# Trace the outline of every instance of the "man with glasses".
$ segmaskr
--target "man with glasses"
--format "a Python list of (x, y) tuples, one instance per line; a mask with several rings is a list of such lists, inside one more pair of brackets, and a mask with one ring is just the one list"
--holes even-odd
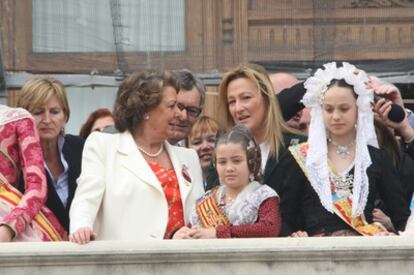
[(184, 141), (188, 135), (194, 123), (203, 110), (205, 98), (205, 89), (203, 83), (191, 71), (184, 69), (177, 72), (177, 84), (179, 91), (177, 97), (177, 106), (180, 111), (180, 115), (170, 125), (172, 129), (168, 141), (173, 145), (184, 146)]

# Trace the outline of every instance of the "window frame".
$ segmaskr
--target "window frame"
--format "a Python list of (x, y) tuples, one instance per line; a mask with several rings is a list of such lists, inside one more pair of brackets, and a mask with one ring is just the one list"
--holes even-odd
[[(82, 73), (88, 73), (92, 71), (97, 71), (100, 73), (113, 73), (117, 68), (117, 61), (119, 57), (115, 52), (90, 52), (84, 53), (80, 52), (70, 53), (36, 53), (32, 51), (32, 0), (20, 0), (9, 2), (14, 12), (13, 20), (14, 46), (13, 50), (15, 58), (11, 67), (15, 70), (38, 72), (56, 72), (67, 73), (71, 72)], [(197, 16), (201, 11), (202, 5), (196, 4), (197, 1), (185, 0), (185, 50), (178, 52), (159, 51), (153, 52), (128, 52), (122, 53), (121, 58), (125, 60), (128, 65), (128, 71), (146, 68), (150, 68), (173, 69), (179, 67), (190, 67), (194, 70), (200, 69), (198, 64), (202, 64), (202, 55), (197, 53), (203, 45), (202, 36), (196, 34), (202, 32), (202, 20), (201, 16)]]

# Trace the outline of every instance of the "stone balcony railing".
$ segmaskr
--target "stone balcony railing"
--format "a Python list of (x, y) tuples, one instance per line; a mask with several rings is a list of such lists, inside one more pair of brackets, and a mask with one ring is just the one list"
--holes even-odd
[(0, 243), (0, 274), (8, 275), (17, 274), (57, 274), (61, 275), (96, 274), (102, 275), (109, 274), (192, 274), (247, 274), (251, 275), (262, 274), (352, 274), (414, 274), (414, 237), (341, 237), (337, 238), (285, 238), (263, 239), (198, 240), (178, 241), (154, 241), (123, 242), (107, 241), (95, 242), (82, 246), (70, 243)]

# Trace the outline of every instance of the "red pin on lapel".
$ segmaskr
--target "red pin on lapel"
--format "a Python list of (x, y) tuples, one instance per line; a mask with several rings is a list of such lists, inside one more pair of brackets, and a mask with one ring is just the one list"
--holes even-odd
[(192, 181), (190, 176), (188, 172), (188, 168), (184, 165), (182, 167), (182, 175), (186, 181), (190, 182), (191, 183)]

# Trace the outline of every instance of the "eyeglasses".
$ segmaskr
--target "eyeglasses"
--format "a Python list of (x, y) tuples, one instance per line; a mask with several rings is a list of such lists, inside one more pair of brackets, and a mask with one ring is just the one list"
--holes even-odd
[(180, 111), (186, 110), (188, 115), (195, 118), (199, 116), (201, 112), (201, 109), (197, 107), (191, 106), (185, 106), (185, 105), (181, 103), (177, 103), (177, 106)]

